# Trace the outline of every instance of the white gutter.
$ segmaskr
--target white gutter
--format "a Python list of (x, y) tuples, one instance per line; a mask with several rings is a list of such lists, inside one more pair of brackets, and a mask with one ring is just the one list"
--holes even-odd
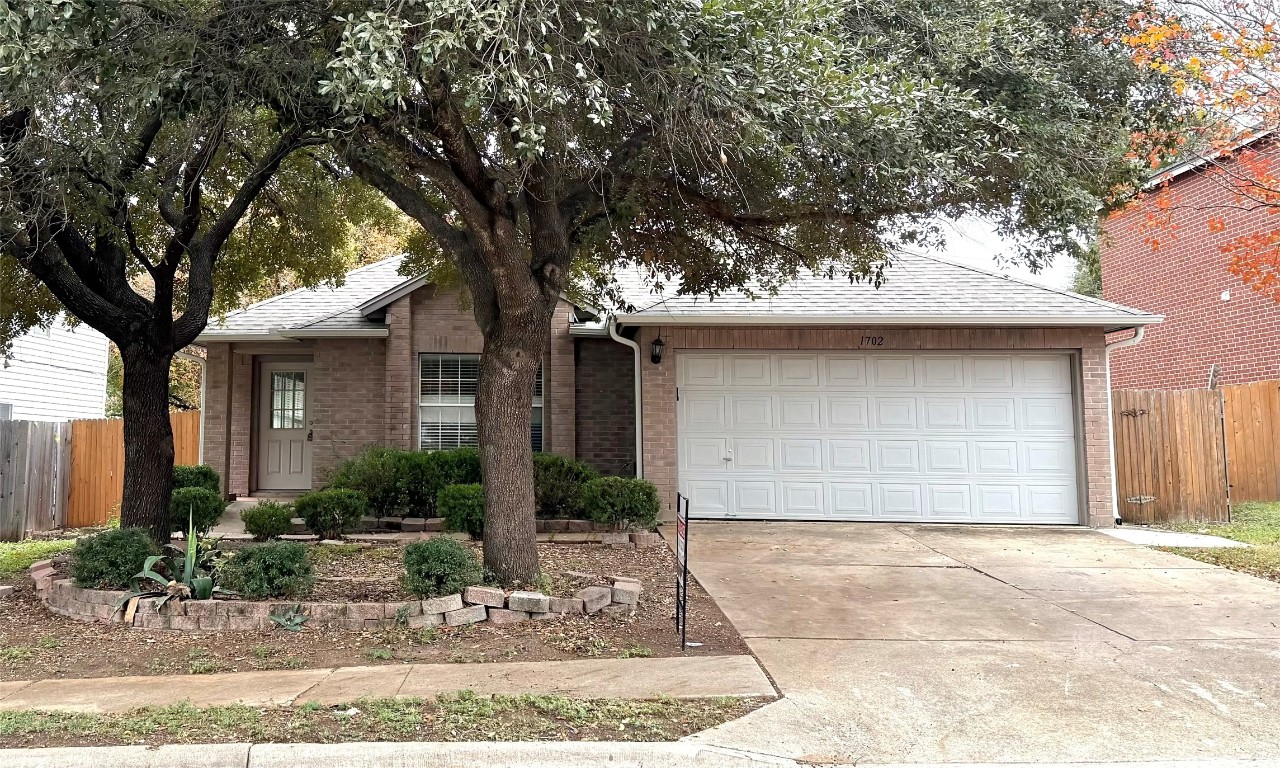
[(1029, 327), (1056, 326), (1089, 327), (1101, 326), (1110, 331), (1157, 323), (1163, 320), (1163, 316), (1151, 315), (1036, 316), (1032, 315), (868, 315), (729, 314), (723, 315), (645, 312), (638, 314), (617, 316), (618, 323), (626, 325), (683, 325), (687, 326), (720, 325), (742, 326), (770, 325), (909, 326), (1011, 326)]
[(197, 464), (204, 464), (205, 421), (206, 417), (207, 373), (207, 359), (179, 349), (174, 355), (179, 358), (197, 363), (200, 367), (200, 404), (198, 454)]
[(1106, 370), (1107, 405), (1108, 415), (1111, 481), (1111, 489), (1113, 501), (1113, 519), (1119, 525), (1122, 521), (1119, 504), (1116, 453), (1115, 448), (1115, 429), (1112, 398), (1110, 357), (1113, 350), (1134, 346), (1143, 340), (1145, 333), (1145, 326), (1137, 326), (1135, 335), (1126, 339), (1106, 344), (1104, 358)]
[(637, 478), (643, 478), (643, 439), (642, 416), (641, 349), (637, 342), (618, 335), (617, 330), (617, 321), (615, 317), (610, 316), (607, 323), (608, 335), (615, 341), (631, 348), (634, 354), (633, 370), (634, 374), (635, 432), (636, 446), (635, 472)]

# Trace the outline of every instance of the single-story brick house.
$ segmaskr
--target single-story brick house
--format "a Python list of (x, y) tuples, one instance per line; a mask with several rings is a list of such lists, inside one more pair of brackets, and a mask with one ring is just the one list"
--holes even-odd
[[(1113, 515), (1106, 333), (1159, 322), (1158, 315), (919, 255), (896, 260), (883, 287), (813, 276), (800, 278), (770, 298), (657, 295), (633, 274), (618, 277), (634, 311), (613, 313), (565, 300), (557, 311), (535, 402), (533, 447), (581, 459), (610, 474), (640, 474), (658, 486), (669, 514), (679, 489), (700, 517), (1112, 525)], [(198, 341), (208, 349), (203, 460), (221, 471), (230, 494), (300, 491), (321, 483), (335, 465), (370, 444), (428, 450), (475, 443), (473, 399), (482, 336), (456, 293), (398, 274), (398, 257), (352, 271), (342, 287), (299, 290), (266, 300), (211, 324)]]

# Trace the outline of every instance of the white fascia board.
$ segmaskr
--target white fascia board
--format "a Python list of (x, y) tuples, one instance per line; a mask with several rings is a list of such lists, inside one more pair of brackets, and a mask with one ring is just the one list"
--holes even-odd
[(288, 342), (293, 340), (271, 331), (245, 332), (220, 332), (216, 331), (202, 333), (196, 338), (194, 343), (203, 344), (229, 342)]
[(731, 315), (626, 314), (617, 316), (618, 324), (639, 326), (660, 325), (704, 326), (709, 325), (742, 326), (807, 325), (894, 326), (1025, 326), (1029, 327), (1060, 326), (1090, 327), (1095, 326), (1129, 328), (1160, 323), (1164, 318), (1159, 315), (1142, 315), (1048, 316), (1018, 315), (996, 316), (910, 315), (897, 316), (819, 315)]
[(278, 329), (274, 332), (281, 336), (290, 339), (339, 338), (385, 338), (389, 336), (389, 329), (385, 327), (375, 327), (366, 329), (336, 329), (332, 330), (320, 329)]
[(419, 276), (415, 278), (409, 279), (361, 304), (358, 308), (361, 314), (366, 317), (427, 284), (427, 276)]
[(609, 338), (610, 336), (607, 325), (578, 323), (569, 325), (569, 334), (573, 337), (590, 337)]

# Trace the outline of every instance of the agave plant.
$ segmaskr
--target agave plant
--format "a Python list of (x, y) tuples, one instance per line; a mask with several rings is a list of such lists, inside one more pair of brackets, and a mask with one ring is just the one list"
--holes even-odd
[[(207, 547), (201, 552), (193, 521), (193, 511), (189, 511), (189, 523), (185, 546), (166, 545), (167, 554), (149, 556), (145, 561), (142, 570), (133, 577), (132, 589), (122, 599), (122, 603), (137, 597), (158, 597), (160, 606), (172, 598), (209, 600), (216, 594), (230, 595), (234, 593), (216, 586), (212, 575), (223, 553), (215, 547)], [(162, 587), (146, 589), (142, 586), (149, 583)], [(164, 572), (157, 571), (157, 566), (161, 566)]]

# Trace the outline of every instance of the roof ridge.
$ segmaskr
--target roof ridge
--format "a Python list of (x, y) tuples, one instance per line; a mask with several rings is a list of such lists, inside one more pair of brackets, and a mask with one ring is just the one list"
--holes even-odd
[(1046, 291), (1069, 298), (1124, 312), (1126, 314), (1140, 315), (1149, 313), (1101, 299), (1046, 285), (1003, 273), (988, 270), (978, 267), (953, 261), (936, 256), (917, 252), (910, 254), (920, 258), (955, 267), (991, 277), (1002, 279), (1016, 284)]
[[(318, 289), (320, 284), (313, 286), (303, 286), (270, 297), (225, 314), (223, 318), (227, 318), (245, 313), (293, 295)], [(402, 260), (408, 254), (400, 253), (391, 255), (370, 264), (363, 265), (343, 273), (343, 285), (350, 276), (381, 265), (393, 259)], [(330, 289), (335, 289), (343, 286), (337, 286)]]

